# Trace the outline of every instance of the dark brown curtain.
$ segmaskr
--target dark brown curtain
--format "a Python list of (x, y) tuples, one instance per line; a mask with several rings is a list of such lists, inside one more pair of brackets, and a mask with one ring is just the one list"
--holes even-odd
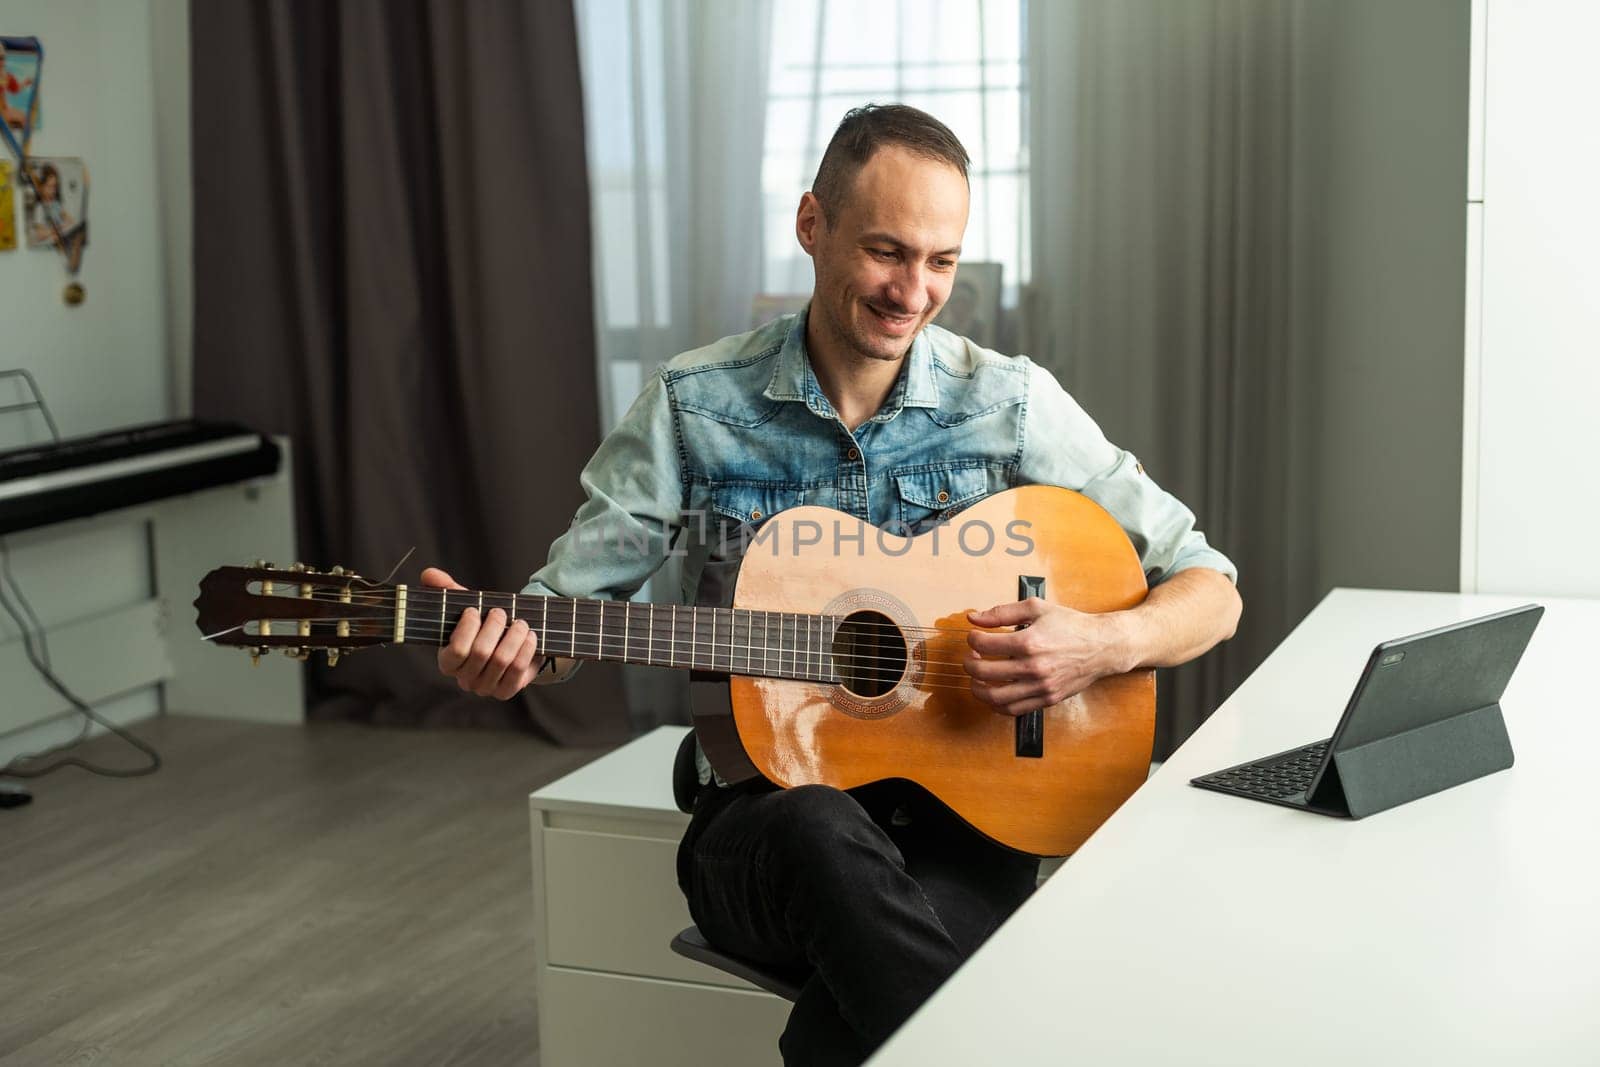
[[(421, 565), (438, 563), (472, 588), (519, 589), (581, 502), (575, 475), (599, 440), (582, 102), (573, 11), (570, 3), (397, 0), (199, 2), (191, 6), (195, 240), (195, 411), (292, 437), (302, 558), (312, 565), (342, 564), (379, 579), (414, 545), (416, 551), (395, 580), (415, 582)], [(616, 672), (590, 667), (565, 686), (534, 689), (508, 705), (463, 695), (437, 674), (431, 649), (370, 651), (313, 672), (313, 715), (416, 724), (528, 724), (564, 744), (621, 739), (628, 721)]]

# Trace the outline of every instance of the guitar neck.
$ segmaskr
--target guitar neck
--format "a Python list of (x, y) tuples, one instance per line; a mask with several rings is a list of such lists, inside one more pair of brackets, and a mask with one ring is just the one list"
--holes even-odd
[(841, 619), (823, 615), (728, 608), (697, 607), (589, 599), (396, 586), (395, 631), (408, 643), (444, 645), (463, 612), (471, 607), (482, 614), (499, 607), (511, 620), (522, 619), (537, 636), (540, 651), (562, 657), (766, 677), (838, 682), (829, 651)]

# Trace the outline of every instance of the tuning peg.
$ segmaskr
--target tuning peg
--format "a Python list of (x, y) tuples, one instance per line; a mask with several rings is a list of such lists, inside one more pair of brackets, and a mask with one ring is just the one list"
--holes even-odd
[(340, 656), (340, 650), (335, 648), (328, 648), (326, 651), (327, 664), (330, 668), (336, 666)]
[(341, 576), (346, 573), (345, 569), (340, 565), (336, 565), (330, 569), (329, 573), (336, 576)]
[(298, 573), (307, 571), (309, 568), (302, 562), (295, 562), (288, 567), (289, 572)]
[(289, 658), (299, 660), (304, 660), (307, 656), (303, 649), (297, 646), (285, 646), (280, 650)]
[(261, 656), (266, 649), (257, 647), (249, 649), (249, 653), (253, 667), (259, 666)]

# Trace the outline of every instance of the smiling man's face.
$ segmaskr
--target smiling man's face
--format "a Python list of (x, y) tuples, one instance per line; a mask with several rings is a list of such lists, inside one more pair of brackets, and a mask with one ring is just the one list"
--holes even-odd
[(894, 361), (904, 357), (917, 333), (935, 317), (950, 295), (968, 215), (969, 193), (966, 179), (957, 167), (892, 144), (878, 149), (861, 169), (830, 224), (813, 194), (804, 194), (797, 219), (797, 237), (814, 262), (816, 278), (808, 328), (820, 343), (841, 347), (856, 358)]

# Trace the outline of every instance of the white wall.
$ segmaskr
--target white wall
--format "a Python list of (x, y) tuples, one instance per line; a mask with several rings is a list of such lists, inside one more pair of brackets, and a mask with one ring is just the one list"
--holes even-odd
[(1470, 203), (1481, 276), (1469, 277), (1467, 288), (1481, 336), (1468, 349), (1469, 390), (1463, 439), (1468, 462), (1463, 488), (1462, 589), (1469, 591), (1600, 596), (1600, 568), (1589, 542), (1600, 527), (1600, 200), (1600, 67), (1594, 62), (1593, 45), (1600, 37), (1600, 6), (1589, 0), (1480, 0), (1475, 6), (1483, 47), (1481, 204)]
[[(0, 254), (0, 367), (27, 366), (45, 392), (63, 434), (71, 435), (168, 417), (171, 407), (167, 281), (163, 250), (163, 190), (158, 173), (152, 38), (152, 4), (147, 0), (0, 0), (0, 32), (40, 37), (45, 49), (41, 129), (33, 136), (32, 154), (82, 156), (90, 171), (89, 239), (80, 276), (89, 296), (83, 306), (67, 307), (60, 298), (67, 279), (59, 254), (23, 249)], [(0, 418), (0, 447), (42, 438), (46, 427), (27, 418)], [(19, 191), (15, 202), (20, 223), (22, 202)]]
[[(0, 368), (25, 367), (37, 378), (63, 435), (73, 436), (174, 416), (178, 359), (188, 360), (188, 88), (187, 0), (0, 0), (0, 34), (39, 37), (45, 48), (41, 128), (33, 135), (32, 154), (83, 157), (90, 171), (89, 240), (79, 277), (88, 292), (85, 304), (69, 308), (60, 299), (68, 278), (59, 254), (22, 249), (0, 254)], [(148, 533), (141, 522), (112, 527), (74, 526), (8, 537), (15, 574), (47, 626), (62, 625), (127, 606), (150, 596)], [(69, 736), (77, 725), (71, 716), (17, 733), (18, 724), (0, 715), (0, 759)], [(0, 415), (0, 448), (47, 439), (47, 427), (35, 413)], [(100, 709), (123, 721), (156, 713), (160, 694), (148, 688), (111, 697)], [(93, 652), (56, 646), (51, 649), (63, 680), (72, 685), (74, 657)], [(10, 619), (0, 615), (0, 652), (17, 637)], [(30, 670), (20, 657), (0, 655), (6, 673)], [(0, 385), (0, 405), (19, 397)], [(22, 199), (19, 191), (13, 206), (21, 223)]]

